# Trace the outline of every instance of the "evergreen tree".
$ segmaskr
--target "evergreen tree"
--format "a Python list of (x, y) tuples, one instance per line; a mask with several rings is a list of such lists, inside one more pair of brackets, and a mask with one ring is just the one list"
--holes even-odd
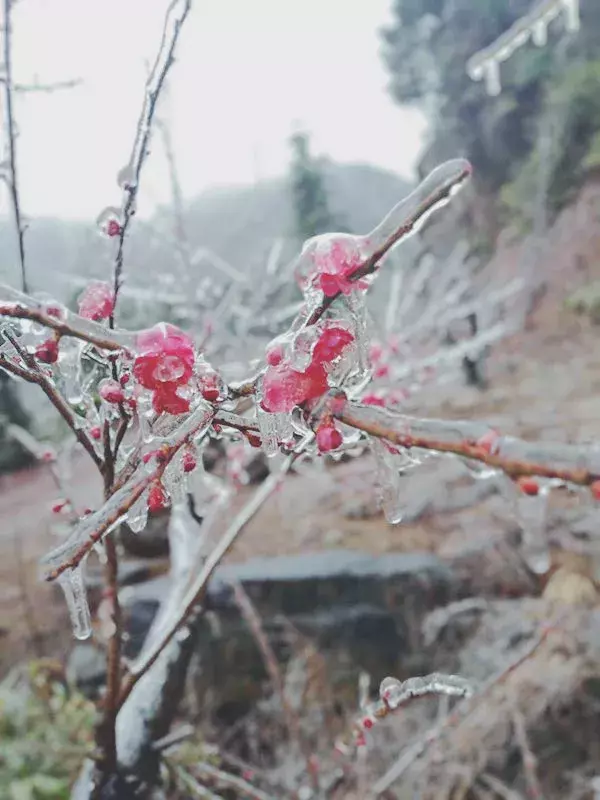
[(300, 242), (319, 234), (331, 231), (342, 231), (343, 227), (330, 210), (323, 175), (317, 160), (310, 155), (310, 142), (308, 134), (300, 131), (292, 136), (290, 142), (293, 153), (291, 169), (291, 184), (294, 215), (295, 233)]

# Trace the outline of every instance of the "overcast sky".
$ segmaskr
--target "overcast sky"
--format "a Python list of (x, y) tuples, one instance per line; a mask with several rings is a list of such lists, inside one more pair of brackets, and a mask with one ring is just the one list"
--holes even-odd
[[(196, 0), (183, 31), (178, 59), (171, 73), (169, 98), (160, 110), (169, 117), (184, 193), (188, 198), (213, 185), (247, 182), (284, 173), (289, 157), (288, 138), (297, 122), (313, 133), (314, 150), (340, 161), (371, 162), (409, 176), (423, 139), (423, 121), (417, 112), (396, 107), (386, 93), (387, 76), (379, 55), (378, 29), (388, 20), (392, 0)], [(80, 87), (48, 95), (38, 94), (18, 97), (20, 183), (24, 209), (29, 215), (50, 214), (90, 219), (106, 206), (121, 203), (115, 175), (128, 160), (148, 67), (156, 53), (168, 0), (18, 0), (13, 11), (14, 81), (27, 83), (37, 75), (44, 82), (81, 78)], [(156, 137), (142, 186), (141, 214), (159, 202), (168, 202), (169, 190), (163, 153)]]

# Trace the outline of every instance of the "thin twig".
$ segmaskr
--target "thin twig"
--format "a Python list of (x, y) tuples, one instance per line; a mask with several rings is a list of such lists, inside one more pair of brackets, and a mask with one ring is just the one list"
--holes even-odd
[(114, 328), (115, 312), (122, 280), (124, 257), (124, 242), (131, 220), (135, 214), (137, 194), (142, 170), (148, 154), (148, 148), (157, 104), (168, 73), (174, 61), (174, 55), (182, 27), (191, 9), (191, 0), (172, 0), (167, 8), (160, 46), (154, 64), (147, 82), (129, 165), (131, 177), (124, 189), (124, 200), (121, 211), (120, 228), (116, 252), (113, 283), (114, 293), (114, 306), (109, 321), (110, 328)]
[(456, 726), (466, 719), (484, 697), (495, 687), (505, 682), (514, 671), (534, 655), (545, 642), (550, 634), (559, 626), (561, 617), (552, 624), (548, 624), (541, 627), (538, 634), (528, 646), (512, 661), (505, 667), (496, 673), (478, 689), (470, 698), (466, 698), (458, 703), (450, 714), (440, 723), (434, 726), (419, 740), (403, 751), (398, 759), (382, 777), (373, 785), (370, 797), (377, 797), (384, 793), (434, 742), (439, 740), (448, 730)]
[(543, 791), (537, 773), (537, 760), (530, 746), (523, 715), (515, 704), (512, 711), (513, 724), (516, 740), (520, 750), (523, 764), (527, 789), (527, 793), (531, 800), (543, 800)]
[(261, 653), (266, 668), (281, 705), (290, 741), (295, 742), (299, 750), (303, 755), (306, 762), (307, 774), (311, 776), (315, 783), (316, 777), (312, 768), (310, 759), (311, 753), (307, 748), (302, 735), (299, 718), (290, 704), (286, 696), (284, 680), (275, 655), (266, 635), (259, 615), (248, 595), (239, 581), (234, 581), (232, 585), (236, 602), (244, 619), (250, 630)]
[(208, 582), (216, 568), (245, 528), (266, 501), (279, 488), (282, 478), (287, 474), (295, 459), (295, 455), (288, 457), (277, 474), (271, 475), (257, 490), (253, 496), (235, 517), (205, 562), (199, 574), (187, 593), (182, 603), (182, 610), (163, 638), (146, 657), (144, 662), (137, 672), (130, 674), (124, 683), (119, 705), (121, 707), (140, 678), (150, 669), (164, 649), (202, 600)]
[(16, 364), (0, 353), (0, 367), (30, 383), (38, 384), (62, 417), (98, 468), (102, 472), (104, 463), (96, 451), (92, 442), (82, 428), (76, 425), (75, 416), (67, 403), (58, 392), (53, 384), (42, 371), (32, 371)]
[(240, 792), (243, 797), (249, 800), (276, 800), (273, 796), (267, 794), (254, 786), (244, 779), (217, 768), (205, 762), (196, 762), (194, 766), (195, 770), (213, 780), (219, 785), (223, 787), (229, 787)]
[(29, 292), (26, 270), (24, 239), (24, 230), (21, 212), (19, 192), (16, 139), (13, 105), (12, 60), (12, 33), (11, 12), (12, 0), (3, 0), (4, 16), (4, 67), (5, 71), (4, 86), (6, 117), (5, 125), (9, 151), (8, 156), (10, 175), (8, 182), (11, 197), (14, 220), (17, 238), (21, 276), (22, 292)]

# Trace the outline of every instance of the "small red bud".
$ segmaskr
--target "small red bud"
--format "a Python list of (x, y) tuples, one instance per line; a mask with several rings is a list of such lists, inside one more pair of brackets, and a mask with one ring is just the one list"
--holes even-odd
[(58, 359), (59, 352), (57, 339), (49, 339), (38, 345), (35, 351), (35, 357), (43, 363), (50, 364), (55, 363)]
[(91, 428), (89, 432), (91, 437), (95, 440), (99, 440), (101, 437), (102, 432), (100, 426), (95, 426)]
[(121, 403), (124, 399), (124, 394), (120, 385), (115, 380), (106, 380), (100, 387), (99, 391), (100, 397), (108, 403), (114, 404)]
[(340, 447), (343, 442), (342, 434), (332, 425), (323, 424), (319, 427), (316, 434), (316, 440), (319, 451), (323, 453), (334, 450)]
[(186, 451), (183, 455), (182, 461), (183, 471), (187, 473), (194, 471), (197, 465), (196, 459), (193, 453)]
[(372, 728), (374, 723), (372, 718), (367, 717), (365, 718), (364, 718), (362, 723), (364, 728), (366, 729), (370, 729)]
[(120, 376), (119, 380), (119, 384), (120, 382), (121, 386), (125, 386), (129, 381), (131, 376), (130, 377), (130, 373), (124, 373)]
[(162, 486), (158, 481), (152, 485), (149, 492), (147, 504), (150, 512), (156, 513), (164, 509), (167, 504), (167, 496)]
[(121, 226), (117, 220), (111, 218), (108, 222), (106, 229), (107, 235), (111, 237), (115, 237), (120, 235), (122, 230)]
[(593, 497), (597, 500), (600, 500), (600, 480), (596, 480), (590, 485), (590, 489)]
[(260, 448), (262, 444), (262, 441), (260, 436), (250, 431), (246, 431), (245, 434), (248, 441), (250, 445), (254, 448)]
[(219, 398), (219, 390), (215, 387), (207, 387), (202, 389), (202, 394), (203, 398), (209, 402), (216, 402)]
[(522, 477), (518, 479), (518, 483), (519, 487), (523, 493), (532, 496), (536, 496), (539, 492), (539, 485), (537, 481), (533, 478), (529, 477)]
[(60, 513), (70, 502), (66, 499), (60, 499), (55, 502), (52, 506), (52, 512), (56, 514)]

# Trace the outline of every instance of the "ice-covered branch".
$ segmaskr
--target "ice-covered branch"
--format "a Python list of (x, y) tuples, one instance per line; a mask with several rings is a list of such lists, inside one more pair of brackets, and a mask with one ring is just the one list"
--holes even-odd
[(512, 477), (533, 476), (556, 479), (583, 486), (593, 486), (600, 478), (600, 445), (579, 445), (530, 442), (514, 437), (501, 435), (485, 423), (470, 421), (450, 421), (416, 418), (383, 408), (368, 407), (335, 398), (330, 404), (332, 414), (343, 423), (363, 431), (371, 436), (405, 448), (416, 448), (454, 454), (483, 463)]
[[(174, 56), (182, 27), (191, 9), (191, 0), (171, 0), (166, 13), (160, 46), (145, 88), (144, 100), (138, 122), (133, 146), (129, 161), (119, 174), (119, 181), (124, 193), (119, 222), (119, 228), (113, 280), (114, 305), (116, 305), (121, 284), (124, 258), (124, 242), (131, 220), (135, 214), (137, 196), (142, 170), (148, 154), (148, 148), (158, 101), (168, 73), (174, 61)], [(114, 308), (110, 320), (110, 327), (114, 327)]]
[[(356, 237), (359, 248), (364, 254), (364, 258), (348, 276), (348, 280), (352, 283), (356, 282), (375, 271), (386, 254), (397, 244), (407, 237), (417, 232), (434, 212), (445, 205), (470, 177), (471, 169), (469, 162), (463, 159), (455, 159), (446, 162), (432, 171), (410, 195), (396, 205), (371, 233), (364, 237)], [(327, 296), (323, 300), (310, 314), (303, 325), (307, 326), (312, 325), (319, 321), (325, 312), (342, 293), (340, 290)], [(310, 261), (313, 255), (311, 243), (322, 237), (317, 237), (306, 244), (299, 261), (301, 266), (303, 261)]]
[(127, 482), (110, 496), (100, 509), (84, 518), (64, 543), (46, 555), (41, 563), (51, 568), (45, 579), (52, 582), (65, 572), (76, 568), (96, 544), (122, 521), (133, 505), (149, 486), (160, 479), (171, 460), (192, 435), (196, 435), (212, 421), (213, 411), (202, 405), (188, 417), (171, 436), (156, 439), (155, 443), (161, 456), (144, 463), (143, 459)]
[(0, 368), (28, 382), (39, 386), (59, 413), (98, 468), (103, 470), (103, 461), (96, 451), (95, 447), (85, 432), (76, 422), (75, 416), (70, 407), (58, 391), (50, 379), (39, 368), (29, 368), (16, 364), (4, 355), (0, 353)]
[(108, 330), (105, 326), (74, 314), (58, 304), (48, 305), (10, 287), (0, 284), (0, 317), (30, 320), (53, 330), (60, 336), (70, 336), (90, 343), (103, 350), (116, 351), (134, 345), (136, 333), (132, 332)]

